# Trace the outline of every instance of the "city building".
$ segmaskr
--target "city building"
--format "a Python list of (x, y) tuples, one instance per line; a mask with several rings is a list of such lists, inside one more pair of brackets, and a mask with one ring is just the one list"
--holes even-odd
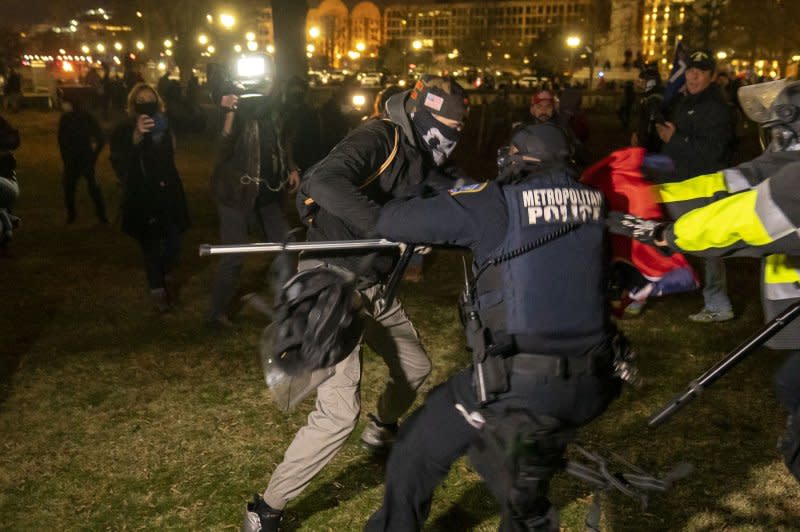
[(468, 42), (481, 42), (488, 50), (492, 47), (524, 47), (555, 28), (574, 29), (585, 25), (588, 10), (591, 0), (475, 0), (445, 4), (434, 4), (405, 2), (386, 6), (384, 17), (386, 42), (401, 42), (408, 46), (419, 40), (424, 48), (430, 48), (437, 52), (444, 52), (461, 48)]
[(309, 54), (313, 63), (317, 63), (321, 66), (339, 67), (348, 61), (353, 61), (368, 57), (375, 57), (383, 41), (381, 11), (375, 3), (370, 1), (362, 1), (354, 5), (352, 11), (340, 0), (323, 0), (318, 7), (309, 9), (306, 25)]

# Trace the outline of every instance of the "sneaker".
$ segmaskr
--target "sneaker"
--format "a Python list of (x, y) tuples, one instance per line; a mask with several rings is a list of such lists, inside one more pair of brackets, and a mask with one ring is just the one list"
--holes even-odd
[(267, 504), (259, 494), (254, 494), (253, 502), (247, 504), (241, 529), (242, 532), (278, 532), (284, 511), (274, 509)]
[(703, 323), (722, 322), (730, 320), (734, 318), (734, 314), (732, 310), (718, 311), (720, 312), (714, 311), (705, 308), (697, 313), (691, 315), (687, 318), (691, 321), (699, 323)]
[(360, 438), (363, 446), (368, 450), (374, 453), (381, 453), (388, 452), (395, 440), (397, 435), (398, 427), (397, 422), (388, 424), (380, 422), (374, 414), (367, 414), (370, 420), (362, 433)]

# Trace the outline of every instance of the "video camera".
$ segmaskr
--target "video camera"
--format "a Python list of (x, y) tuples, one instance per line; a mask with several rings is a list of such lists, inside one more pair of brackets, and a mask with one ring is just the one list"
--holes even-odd
[(243, 55), (237, 58), (233, 64), (231, 70), (224, 79), (214, 95), (217, 103), (223, 95), (232, 94), (239, 97), (237, 109), (242, 112), (254, 111), (264, 103), (270, 92), (274, 78), (274, 69), (271, 58), (265, 54), (257, 53)]

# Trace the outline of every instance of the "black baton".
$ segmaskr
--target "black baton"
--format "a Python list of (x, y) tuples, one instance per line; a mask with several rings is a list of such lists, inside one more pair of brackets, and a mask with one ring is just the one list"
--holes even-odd
[(675, 413), (690, 402), (706, 388), (723, 376), (742, 360), (766, 342), (796, 318), (800, 313), (800, 299), (792, 304), (770, 321), (761, 329), (737, 347), (697, 379), (691, 382), (686, 390), (674, 398), (670, 403), (652, 416), (648, 422), (648, 427), (656, 427), (662, 424)]

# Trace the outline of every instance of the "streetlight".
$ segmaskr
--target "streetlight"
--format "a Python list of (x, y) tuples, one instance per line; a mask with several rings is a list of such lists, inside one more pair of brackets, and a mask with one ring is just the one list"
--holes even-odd
[(82, 54), (87, 54), (91, 51), (90, 50), (89, 46), (84, 44), (83, 46), (82, 44), (81, 51), (84, 53)]
[(121, 51), (123, 46), (121, 42), (116, 42), (114, 43), (114, 47), (117, 51)]
[(364, 52), (366, 48), (366, 46), (364, 42), (358, 42), (356, 45), (356, 50), (360, 52)]
[(141, 41), (137, 41), (135, 44), (136, 48), (140, 51), (142, 51), (145, 47), (144, 43)]
[(163, 42), (164, 47), (168, 49), (172, 47), (173, 45), (172, 41), (169, 39), (165, 39)]
[(229, 30), (235, 25), (236, 21), (234, 16), (230, 14), (224, 13), (219, 16), (220, 22), (224, 28)]
[(310, 28), (309, 32), (309, 36), (314, 39), (318, 39), (321, 34), (320, 28), (316, 26), (314, 26)]
[(96, 46), (96, 50), (100, 53), (106, 52), (105, 51), (106, 49), (104, 44), (102, 43), (98, 43)]
[(418, 40), (414, 40), (412, 43), (412, 48), (417, 51), (422, 49), (423, 44), (422, 41)]
[(215, 52), (215, 48), (213, 45), (209, 45), (207, 48), (207, 52), (210, 54), (214, 54)]
[(570, 57), (569, 72), (571, 78), (574, 74), (574, 57), (575, 49), (581, 45), (581, 41), (580, 37), (573, 35), (567, 37), (566, 41), (566, 45), (570, 48)]
[(726, 52), (724, 51), (719, 51), (716, 55), (717, 59), (721, 60), (725, 60), (727, 57), (728, 56)]
[(308, 44), (306, 47), (307, 52), (310, 53), (314, 53), (316, 49), (314, 44)]
[(275, 50), (274, 46), (272, 44), (268, 44), (266, 47), (266, 50), (268, 54), (274, 54)]
[(235, 44), (233, 48), (236, 53), (240, 53), (242, 50), (242, 48), (240, 44)]
[(254, 41), (255, 39), (255, 33), (251, 31), (245, 34), (245, 37), (247, 41)]
[(258, 44), (254, 41), (253, 42), (252, 40), (247, 42), (247, 47), (249, 51), (255, 52), (258, 48)]
[(209, 40), (207, 36), (204, 34), (200, 34), (198, 37), (198, 42), (199, 44), (204, 46), (208, 44)]

